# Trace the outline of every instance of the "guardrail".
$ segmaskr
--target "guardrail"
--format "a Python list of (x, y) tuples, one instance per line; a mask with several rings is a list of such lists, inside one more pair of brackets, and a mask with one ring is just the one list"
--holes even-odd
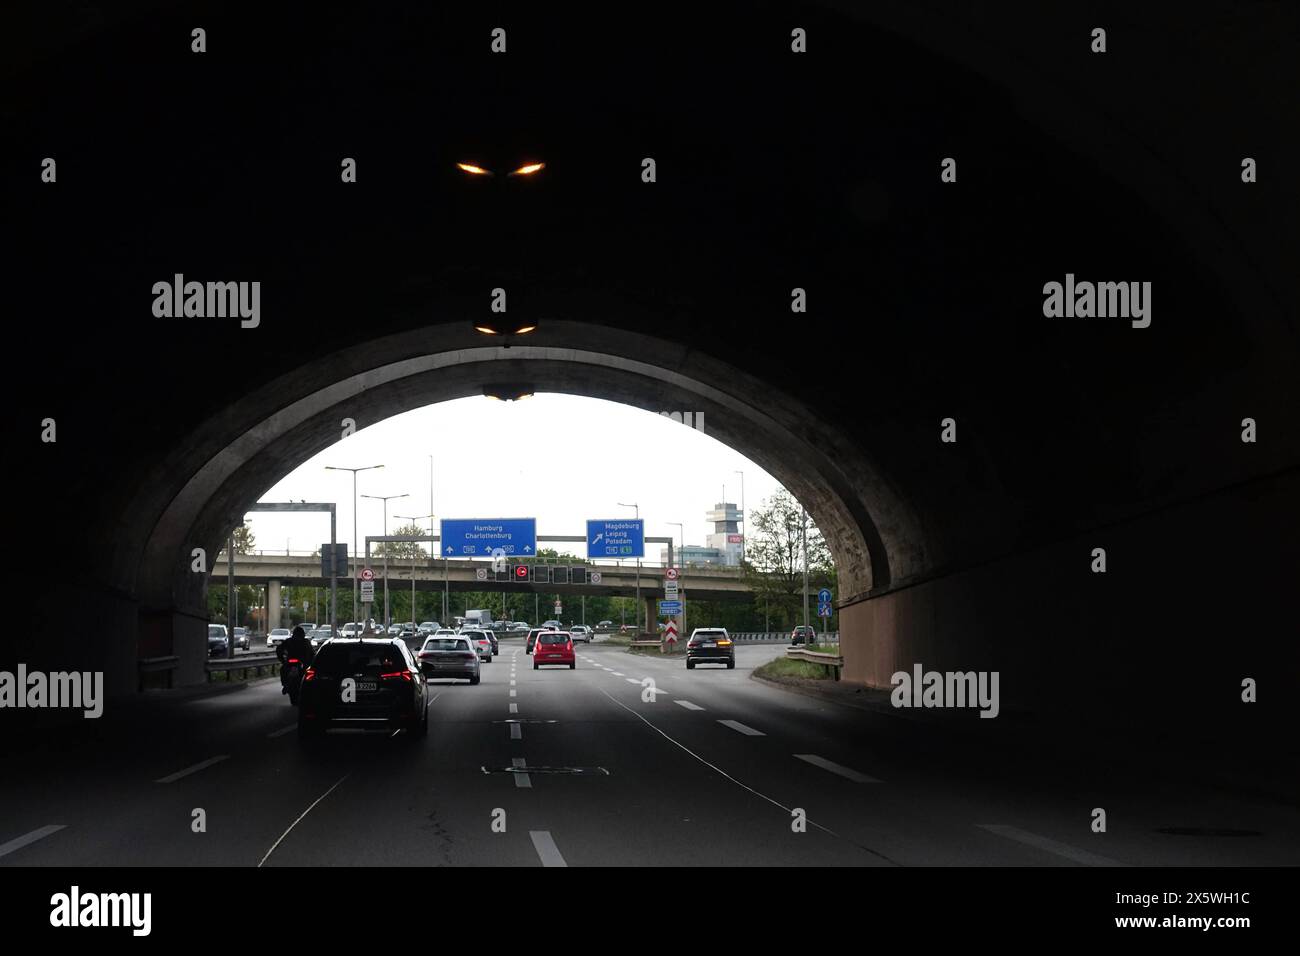
[[(790, 643), (790, 633), (784, 632), (734, 632), (729, 634), (733, 641), (760, 643)], [(832, 643), (838, 642), (839, 636), (838, 631), (816, 636), (819, 642), (824, 641)]]
[(138, 690), (144, 692), (147, 674), (166, 673), (165, 683), (168, 690), (173, 687), (173, 673), (179, 664), (179, 656), (174, 655), (138, 658)]
[(844, 658), (840, 655), (809, 651), (801, 649), (791, 648), (787, 653), (787, 658), (826, 666), (831, 671), (834, 680), (838, 681), (840, 677), (840, 672), (844, 665)]
[(247, 679), (248, 671), (255, 669), (260, 677), (264, 668), (277, 666), (280, 662), (278, 657), (274, 652), (265, 654), (247, 654), (230, 658), (210, 658), (204, 666), (210, 683), (214, 673), (240, 671), (241, 675), (240, 679)]

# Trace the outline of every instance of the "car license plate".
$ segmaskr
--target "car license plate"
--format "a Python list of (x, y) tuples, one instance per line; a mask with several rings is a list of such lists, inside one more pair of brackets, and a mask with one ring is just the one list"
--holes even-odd
[(377, 682), (371, 681), (361, 681), (357, 683), (357, 690), (360, 692), (374, 692), (377, 688)]
[(708, 648), (714, 648), (717, 646), (715, 642), (703, 642), (701, 647)]

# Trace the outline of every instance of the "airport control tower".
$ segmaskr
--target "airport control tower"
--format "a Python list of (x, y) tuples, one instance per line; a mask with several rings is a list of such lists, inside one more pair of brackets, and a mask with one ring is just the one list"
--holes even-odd
[(724, 564), (735, 566), (740, 565), (743, 538), (739, 530), (739, 523), (743, 518), (743, 514), (734, 503), (722, 502), (716, 504), (713, 510), (705, 513), (706, 520), (714, 522), (714, 533), (707, 536), (707, 544), (718, 551)]

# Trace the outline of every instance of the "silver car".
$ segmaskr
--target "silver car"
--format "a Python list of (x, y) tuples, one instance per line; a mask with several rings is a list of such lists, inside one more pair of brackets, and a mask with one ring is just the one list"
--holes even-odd
[(489, 633), (480, 629), (462, 630), (457, 636), (464, 639), (468, 639), (472, 646), (476, 651), (481, 661), (491, 664), (493, 655), (493, 646)]
[(592, 639), (592, 631), (584, 625), (574, 625), (569, 629), (575, 642), (580, 641), (590, 643)]
[(472, 646), (469, 637), (452, 635), (442, 637), (428, 636), (417, 656), (421, 671), (427, 679), (467, 679), (473, 685), (480, 684), (480, 653)]

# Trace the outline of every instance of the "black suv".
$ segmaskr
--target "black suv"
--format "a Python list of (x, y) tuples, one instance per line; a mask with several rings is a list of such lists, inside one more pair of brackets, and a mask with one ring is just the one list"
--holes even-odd
[(735, 668), (735, 647), (725, 628), (704, 628), (694, 630), (687, 644), (687, 654), (686, 665), (687, 669), (693, 669), (697, 663), (714, 663), (725, 664), (730, 670)]
[(428, 729), (428, 701), (425, 679), (405, 642), (395, 638), (337, 638), (322, 646), (304, 674), (300, 692), (298, 732), (301, 739), (317, 737), (331, 727), (385, 727), (406, 729), (412, 737), (424, 737)]

